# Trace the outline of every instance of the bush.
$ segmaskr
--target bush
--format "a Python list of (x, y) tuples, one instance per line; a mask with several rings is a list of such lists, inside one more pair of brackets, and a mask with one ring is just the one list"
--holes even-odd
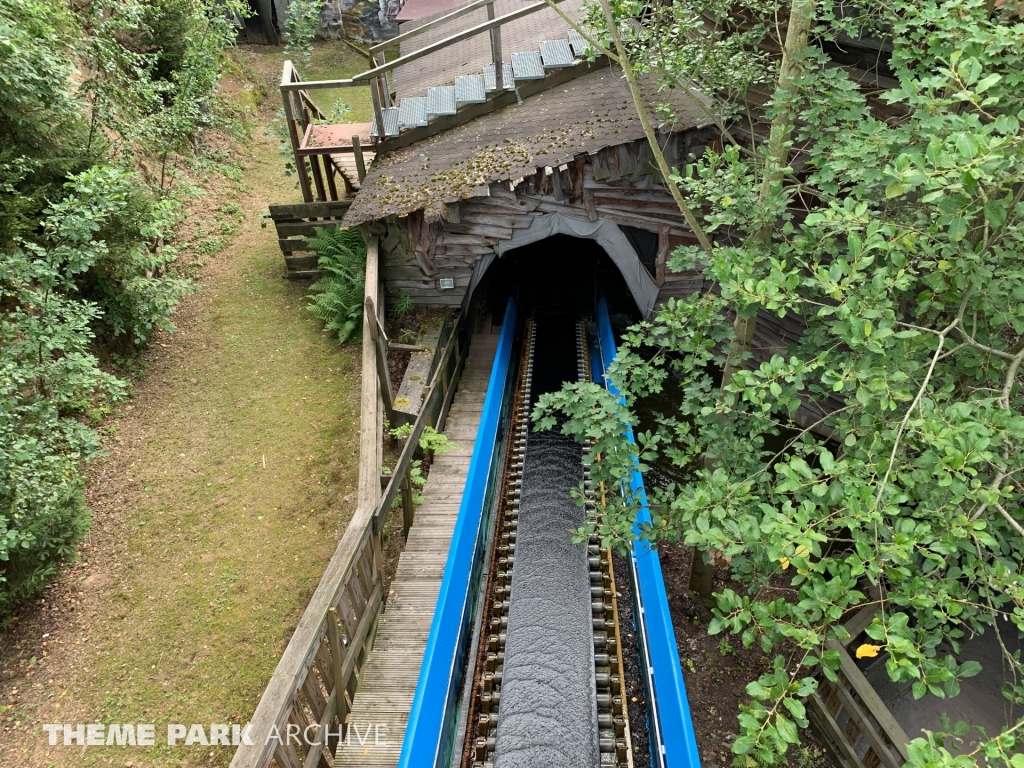
[(312, 303), (308, 310), (325, 323), (325, 330), (337, 332), (340, 343), (360, 337), (364, 298), (366, 249), (362, 235), (358, 229), (321, 228), (316, 235), (307, 241), (313, 251), (319, 255), (318, 266), (325, 272), (324, 277), (310, 287)]
[[(113, 345), (134, 347), (148, 342), (156, 328), (171, 328), (170, 316), (192, 284), (173, 273), (175, 250), (165, 245), (178, 210), (166, 194), (172, 182), (173, 153), (191, 150), (204, 127), (225, 124), (214, 91), (224, 63), (223, 49), (235, 39), (232, 17), (246, 11), (240, 0), (101, 0), (74, 7), (42, 0), (0, 0), (0, 622), (36, 593), (74, 551), (89, 522), (82, 491), (81, 465), (95, 454), (99, 437), (88, 427), (124, 395), (125, 383), (99, 368), (97, 355)], [(137, 171), (153, 168), (154, 184), (146, 184)]]
[(97, 444), (95, 432), (72, 418), (61, 417), (55, 405), (39, 397), (23, 397), (16, 366), (6, 359), (0, 373), (0, 535), (0, 620), (14, 611), (20, 603), (38, 593), (63, 562), (73, 557), (76, 545), (88, 528), (89, 518), (82, 496), (82, 481), (77, 465), (92, 456)]

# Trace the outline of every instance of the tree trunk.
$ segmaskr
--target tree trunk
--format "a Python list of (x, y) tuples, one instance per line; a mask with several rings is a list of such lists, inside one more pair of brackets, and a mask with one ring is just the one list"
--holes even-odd
[[(770, 196), (773, 185), (778, 184), (783, 178), (783, 169), (788, 166), (789, 158), (785, 145), (790, 138), (794, 97), (793, 81), (804, 73), (800, 57), (807, 47), (816, 7), (817, 0), (793, 0), (791, 7), (778, 82), (773, 98), (774, 105), (784, 107), (772, 120), (768, 145), (768, 156), (759, 196), (762, 203)], [(739, 368), (739, 363), (750, 351), (756, 327), (756, 314), (746, 315), (737, 309), (733, 325), (734, 340), (724, 367), (721, 386), (725, 388)], [(772, 230), (770, 225), (766, 225), (757, 235), (765, 247), (770, 246)]]
[[(782, 181), (783, 173), (789, 162), (788, 151), (785, 146), (790, 137), (794, 97), (793, 81), (804, 72), (799, 57), (807, 47), (817, 0), (793, 0), (789, 20), (777, 87), (773, 97), (774, 105), (784, 107), (772, 120), (768, 146), (768, 156), (762, 180), (759, 197), (762, 204), (769, 198), (773, 186)], [(721, 385), (723, 389), (728, 385), (751, 349), (757, 322), (756, 312), (746, 314), (737, 307), (733, 325), (734, 337), (723, 371)], [(709, 598), (712, 590), (713, 564), (704, 561), (703, 552), (693, 551), (689, 589)], [(766, 225), (755, 236), (765, 248), (771, 246), (772, 226)], [(705, 455), (705, 467), (713, 468), (717, 457)]]
[[(670, 169), (653, 131), (642, 96), (614, 21), (613, 13), (608, 0), (600, 1), (629, 90), (656, 163), (674, 200), (705, 251), (711, 252), (710, 242), (696, 218), (683, 199), (680, 191), (670, 180)], [(774, 97), (775, 103), (787, 107), (793, 104), (794, 96), (790, 89), (794, 80), (804, 72), (799, 57), (807, 47), (816, 7), (817, 0), (792, 0), (779, 77)], [(784, 145), (789, 140), (792, 109), (785, 108), (773, 119), (768, 144), (768, 158), (760, 192), (761, 199), (766, 201), (772, 189), (783, 177), (782, 169), (788, 165), (788, 153)], [(734, 325), (734, 340), (723, 372), (722, 387), (727, 385), (738, 368), (736, 362), (750, 350), (756, 326), (756, 314), (745, 316), (737, 310)], [(713, 565), (704, 561), (703, 553), (694, 550), (693, 554), (689, 587), (704, 596), (711, 596)], [(755, 235), (768, 244), (772, 233), (771, 227), (767, 226)], [(704, 464), (714, 464), (715, 458), (708, 456)]]

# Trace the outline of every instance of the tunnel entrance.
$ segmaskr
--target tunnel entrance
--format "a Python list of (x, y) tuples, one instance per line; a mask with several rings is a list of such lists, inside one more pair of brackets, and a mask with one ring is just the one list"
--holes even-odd
[(471, 296), (471, 309), (477, 313), (489, 314), (496, 325), (500, 323), (509, 296), (515, 298), (522, 315), (570, 315), (575, 318), (590, 316), (602, 296), (607, 299), (610, 312), (637, 322), (643, 316), (619, 268), (600, 245), (592, 240), (559, 234), (509, 251), (492, 262)]

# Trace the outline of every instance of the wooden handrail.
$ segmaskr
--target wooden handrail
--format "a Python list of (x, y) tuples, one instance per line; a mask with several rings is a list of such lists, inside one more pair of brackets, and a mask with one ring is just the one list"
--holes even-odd
[[(428, 55), (456, 43), (549, 7), (547, 2), (539, 2), (533, 4), (482, 23), (418, 50), (397, 58), (384, 64), (351, 77), (351, 82), (355, 84), (367, 81), (380, 76), (384, 73)], [(551, 0), (557, 4), (563, 0)]]
[(371, 55), (381, 52), (388, 48), (405, 41), (475, 10), (493, 3), (496, 0), (476, 0), (441, 17), (428, 22), (407, 32), (400, 34), (393, 38), (370, 47), (369, 50)]
[(361, 86), (365, 86), (365, 82), (357, 82), (351, 79), (345, 79), (341, 80), (307, 81), (294, 81), (290, 83), (282, 83), (281, 87), (282, 91), (305, 90), (332, 89)]
[[(424, 399), (419, 413), (405, 444), (385, 490), (374, 518), (374, 531), (382, 530), (393, 503), (407, 476), (421, 437), (427, 426), (436, 427), (436, 419), (432, 418), (431, 413), (435, 407), (444, 406), (450, 392), (458, 383), (458, 373), (466, 355), (466, 345), (461, 342), (459, 337), (465, 327), (464, 316), (460, 315), (445, 347), (428, 387), (428, 393)], [(454, 360), (454, 366), (450, 372), (448, 367)]]

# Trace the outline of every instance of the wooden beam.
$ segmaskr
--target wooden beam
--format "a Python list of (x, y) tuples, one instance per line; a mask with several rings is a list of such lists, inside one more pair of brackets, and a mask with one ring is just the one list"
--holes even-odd
[(351, 205), (351, 201), (329, 201), (327, 202), (316, 202), (292, 204), (272, 204), (268, 205), (270, 217), (276, 222), (280, 220), (286, 220), (335, 217), (341, 219)]
[(670, 227), (666, 226), (661, 226), (658, 230), (658, 247), (656, 259), (656, 282), (659, 288), (665, 284), (665, 275), (667, 258), (670, 252)]
[(840, 754), (833, 757), (844, 758), (847, 762), (847, 768), (865, 768), (853, 746), (848, 741), (843, 730), (839, 727), (826, 707), (818, 692), (814, 691), (808, 700), (810, 720), (818, 719), (820, 728), (826, 732), (826, 739), (832, 742)]
[(370, 83), (371, 96), (374, 115), (376, 122), (379, 140), (383, 140), (385, 136), (385, 125), (384, 121), (379, 88), (379, 83), (377, 81)]
[(364, 157), (361, 145), (361, 141), (359, 135), (353, 135), (351, 141), (351, 147), (353, 152), (356, 165), (358, 179), (361, 183), (366, 175), (366, 170)]
[[(372, 342), (371, 319), (364, 311), (363, 324), (361, 409), (360, 424), (360, 444), (359, 495), (360, 503), (375, 509), (380, 498), (380, 490), (377, 477), (380, 464), (377, 458), (378, 447), (382, 441), (376, 374), (376, 349)], [(375, 299), (379, 286), (378, 238), (371, 236), (363, 229), (367, 245), (367, 261), (365, 277), (365, 297)]]
[[(495, 69), (495, 81), (496, 91), (501, 92), (504, 88), (504, 71), (501, 41), (500, 27), (495, 27), (489, 30), (492, 59), (492, 64)], [(487, 16), (488, 20), (493, 20), (496, 16), (494, 3), (487, 4)]]
[[(545, 9), (549, 7), (548, 2), (537, 2), (464, 30), (418, 50), (397, 58), (385, 64), (355, 75), (351, 79), (352, 83), (366, 82), (400, 66), (410, 63), (449, 46), (495, 28)], [(551, 0), (551, 2), (558, 3), (564, 0)]]
[(338, 718), (341, 724), (342, 733), (344, 731), (347, 706), (343, 691), (345, 690), (343, 670), (347, 652), (341, 641), (338, 629), (338, 618), (336, 609), (332, 606), (328, 611), (327, 622), (327, 633), (331, 656), (332, 668), (335, 684), (335, 693), (342, 692), (336, 699)]
[(289, 91), (302, 90), (337, 89), (350, 87), (365, 86), (366, 82), (355, 82), (350, 79), (329, 80), (317, 81), (302, 81), (301, 79), (282, 84), (281, 89)]
[(846, 677), (867, 709), (877, 721), (904, 760), (909, 760), (907, 748), (910, 739), (891, 713), (867, 679), (847, 652), (839, 643), (833, 640), (827, 640), (825, 644), (828, 649), (837, 651), (840, 658), (842, 674)]
[(367, 322), (375, 351), (375, 365), (380, 387), (380, 393), (383, 400), (385, 415), (390, 425), (394, 425), (393, 399), (387, 362), (387, 357), (384, 343), (379, 330), (374, 302), (368, 295), (364, 303), (366, 317), (371, 320)]

